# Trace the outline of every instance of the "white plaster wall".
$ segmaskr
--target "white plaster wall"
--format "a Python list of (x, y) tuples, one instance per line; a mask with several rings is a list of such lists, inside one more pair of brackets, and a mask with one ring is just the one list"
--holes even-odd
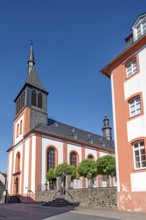
[(136, 118), (128, 122), (127, 121), (128, 137), (128, 141), (132, 141), (133, 139), (146, 136), (146, 118), (143, 114), (143, 116), (139, 117)]
[(137, 192), (146, 191), (146, 172), (141, 172), (139, 173), (132, 173), (130, 174), (131, 180), (131, 188), (132, 192)]
[(46, 150), (48, 146), (53, 146), (57, 149), (58, 153), (58, 164), (64, 163), (63, 162), (63, 142), (60, 140), (54, 139), (50, 137), (51, 138), (45, 137), (47, 138), (43, 137), (42, 140), (42, 156), (41, 161), (42, 161), (41, 165), (42, 163), (41, 172), (41, 184), (44, 184), (46, 180), (46, 163), (47, 165), (46, 156)]
[(35, 190), (35, 175), (37, 171), (35, 170), (36, 166), (36, 136), (32, 136), (32, 151), (31, 166), (31, 190), (34, 194)]
[(28, 176), (29, 162), (29, 144), (30, 142), (28, 138), (25, 143), (25, 150), (24, 165), (24, 187), (23, 191), (26, 195), (28, 191), (28, 190), (27, 186), (28, 188)]
[(9, 152), (9, 157), (8, 170), (8, 193), (10, 193), (11, 184), (12, 176), (11, 169), (12, 171), (12, 152), (13, 151)]
[(86, 147), (85, 150), (85, 160), (87, 158), (89, 154), (93, 155), (96, 161), (97, 159), (97, 151), (93, 149)]
[[(17, 144), (18, 142), (22, 140), (23, 136), (24, 120), (24, 115), (22, 115), (15, 125), (15, 132), (14, 143)], [(19, 123), (19, 130), (20, 128), (20, 122), (22, 119), (22, 133), (20, 134), (16, 137), (17, 133), (17, 126)]]
[[(139, 57), (140, 73), (135, 75), (131, 79), (127, 80), (124, 84), (125, 100), (130, 97), (130, 96), (142, 91), (143, 102), (144, 112), (146, 108), (146, 83), (145, 85), (146, 79), (146, 71), (145, 73), (146, 67), (146, 61), (145, 63), (146, 55), (146, 48), (143, 48), (143, 50), (139, 51)], [(134, 119), (127, 122), (128, 136), (128, 141), (130, 141), (138, 137), (145, 136), (146, 124), (146, 114)]]
[(104, 156), (109, 154), (104, 152), (103, 152), (99, 152), (99, 157), (103, 157)]
[(67, 144), (67, 159), (68, 157), (67, 163), (70, 164), (70, 154), (72, 151), (76, 151), (78, 153), (79, 157), (79, 164), (81, 162), (82, 158), (82, 153), (81, 146), (73, 144), (69, 143), (71, 144)]
[(114, 92), (114, 85), (113, 78), (113, 74), (111, 74), (111, 81), (112, 97), (112, 102), (113, 118), (113, 123), (114, 133), (115, 141), (114, 139), (115, 146), (115, 150), (116, 164), (116, 168), (117, 184), (117, 191), (120, 192), (120, 183), (119, 172), (119, 168), (118, 153), (117, 139), (116, 124), (116, 120), (115, 107)]

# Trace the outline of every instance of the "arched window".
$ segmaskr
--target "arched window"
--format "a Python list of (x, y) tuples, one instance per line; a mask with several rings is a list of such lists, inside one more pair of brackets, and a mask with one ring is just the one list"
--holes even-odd
[(93, 155), (91, 154), (89, 154), (87, 158), (90, 159), (94, 159)]
[(16, 156), (16, 161), (15, 172), (19, 172), (20, 170), (20, 153), (18, 152)]
[(20, 134), (22, 134), (22, 119), (20, 122)]
[(55, 168), (55, 152), (54, 148), (50, 148), (52, 147), (48, 148), (47, 153), (47, 171), (51, 168)]
[(70, 155), (70, 165), (77, 167), (77, 154), (74, 152), (73, 151)]
[(19, 133), (19, 123), (17, 124), (16, 137), (18, 137)]
[(40, 92), (38, 95), (38, 107), (41, 108), (42, 108), (42, 94)]
[(33, 106), (36, 106), (36, 100), (37, 96), (35, 95), (37, 95), (35, 90), (33, 91), (32, 92), (32, 98), (31, 102)]

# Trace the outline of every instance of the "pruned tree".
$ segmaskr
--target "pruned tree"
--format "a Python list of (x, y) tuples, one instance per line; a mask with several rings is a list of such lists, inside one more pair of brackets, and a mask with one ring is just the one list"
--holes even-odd
[(55, 168), (50, 168), (46, 175), (46, 180), (51, 183), (54, 183), (56, 180), (56, 175)]
[(77, 170), (80, 177), (81, 176), (82, 176), (89, 179), (91, 178), (92, 179), (96, 177), (97, 173), (96, 162), (94, 160), (90, 159), (86, 159), (82, 161), (79, 165)]
[(67, 173), (70, 173), (71, 177), (72, 180), (76, 178), (77, 174), (76, 168), (75, 167), (70, 165), (66, 163), (61, 163), (63, 164), (58, 165), (55, 171), (55, 175), (57, 176), (59, 174), (63, 179), (65, 177)]
[(96, 162), (97, 174), (102, 175), (107, 175), (112, 177), (116, 176), (116, 170), (115, 157), (111, 155), (105, 155), (105, 156), (98, 158)]

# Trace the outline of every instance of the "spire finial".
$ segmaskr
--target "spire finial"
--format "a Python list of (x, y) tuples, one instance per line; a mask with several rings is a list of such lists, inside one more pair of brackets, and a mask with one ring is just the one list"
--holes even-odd
[(33, 38), (31, 38), (30, 45), (33, 46)]
[(30, 74), (32, 68), (35, 64), (34, 58), (33, 47), (32, 48), (33, 43), (33, 39), (31, 37), (30, 48), (30, 52), (28, 62), (28, 74)]

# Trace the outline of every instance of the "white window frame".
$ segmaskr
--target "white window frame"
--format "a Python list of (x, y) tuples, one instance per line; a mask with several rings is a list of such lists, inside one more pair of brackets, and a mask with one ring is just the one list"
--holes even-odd
[(140, 141), (135, 142), (132, 144), (133, 148), (133, 152), (134, 164), (134, 168), (135, 170), (146, 169), (146, 158), (145, 149), (144, 140), (140, 140)]
[[(146, 33), (146, 18), (144, 19), (135, 27), (136, 39), (136, 40), (140, 38), (140, 37)], [(138, 28), (139, 30), (139, 35), (138, 32)]]
[(130, 118), (131, 118), (137, 115), (141, 114), (141, 103), (140, 96), (136, 96), (138, 97), (135, 97), (129, 101), (129, 106)]
[(134, 60), (133, 60), (126, 65), (126, 69), (127, 77), (128, 79), (129, 77), (137, 72), (137, 63), (135, 58)]

